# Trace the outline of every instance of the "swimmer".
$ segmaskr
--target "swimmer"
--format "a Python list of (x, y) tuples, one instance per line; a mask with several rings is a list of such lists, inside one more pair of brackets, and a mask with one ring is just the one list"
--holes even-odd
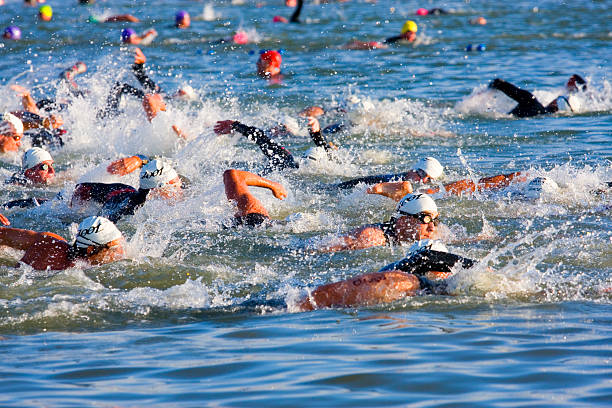
[(516, 101), (519, 104), (508, 113), (518, 117), (529, 117), (544, 114), (548, 114), (566, 110), (573, 111), (568, 99), (569, 95), (581, 91), (586, 91), (587, 87), (586, 82), (581, 76), (575, 74), (570, 77), (565, 86), (567, 95), (561, 95), (556, 98), (546, 106), (542, 105), (533, 94), (525, 90), (521, 89), (510, 83), (498, 78), (494, 80), (489, 84), (489, 88), (498, 90), (502, 92), (507, 96)]
[(281, 70), (282, 56), (278, 51), (272, 50), (266, 50), (260, 54), (256, 65), (257, 67), (257, 74), (264, 78), (271, 78), (280, 76)]
[(287, 193), (284, 187), (280, 184), (267, 179), (250, 172), (233, 169), (224, 171), (223, 178), (227, 199), (235, 203), (238, 211), (234, 214), (234, 226), (244, 226), (254, 227), (263, 224), (269, 220), (269, 214), (263, 205), (249, 190), (250, 186), (266, 188), (270, 190), (277, 199), (282, 200), (287, 197)]
[[(161, 95), (159, 94), (146, 94), (143, 99), (142, 104), (148, 121), (152, 122), (155, 117), (161, 112), (166, 112), (166, 105)], [(172, 129), (176, 135), (178, 137), (185, 140), (189, 140), (189, 136), (181, 129), (176, 125), (172, 125)]]
[(58, 235), (50, 232), (39, 232), (16, 228), (0, 227), (0, 244), (25, 252), (20, 261), (30, 266), (36, 270), (63, 270), (75, 266), (76, 262), (83, 261), (93, 266), (105, 264), (122, 259), (124, 255), (123, 245), (124, 241), (122, 234), (112, 222), (102, 217), (93, 216), (85, 219), (79, 225), (76, 239), (72, 245)]
[(294, 0), (292, 4), (294, 5), (291, 5), (287, 4), (287, 6), (294, 7), (296, 8), (288, 21), (285, 17), (279, 16), (274, 16), (273, 18), (273, 22), (284, 23), (300, 23), (299, 17), (303, 6), (303, 0), (297, 0), (297, 2)]
[(414, 165), (413, 169), (403, 173), (378, 175), (362, 177), (353, 179), (337, 184), (336, 187), (343, 189), (347, 189), (352, 188), (361, 183), (368, 184), (373, 184), (382, 182), (399, 181), (407, 181), (423, 183), (428, 183), (441, 177), (444, 169), (438, 160), (432, 157), (427, 157), (422, 159)]
[(20, 40), (22, 36), (22, 34), (20, 28), (14, 25), (13, 25), (6, 27), (3, 32), (3, 37), (4, 39), (15, 40)]
[(465, 268), (469, 268), (476, 264), (473, 260), (449, 253), (445, 246), (432, 240), (423, 240), (416, 243), (406, 258), (385, 267), (377, 272), (364, 274), (342, 281), (324, 285), (317, 287), (305, 297), (299, 301), (298, 308), (302, 311), (310, 311), (316, 309), (332, 307), (349, 307), (387, 303), (419, 294), (433, 293), (438, 294), (447, 294), (444, 280), (451, 276), (453, 268), (458, 264)]
[(121, 35), (121, 39), (122, 43), (126, 44), (137, 45), (141, 44), (143, 45), (147, 45), (151, 44), (153, 40), (157, 37), (158, 33), (155, 29), (150, 29), (145, 32), (142, 36), (137, 35), (135, 31), (131, 28), (127, 28), (122, 30)]
[[(396, 245), (407, 242), (412, 242), (424, 239), (438, 239), (439, 212), (433, 199), (426, 194), (407, 194), (399, 200), (394, 213), (388, 222), (366, 225), (353, 230), (346, 234), (339, 237), (332, 242), (319, 247), (318, 252), (333, 252), (362, 249), (379, 246)], [(399, 196), (382, 194), (395, 199)], [(409, 186), (409, 182), (404, 182)]]
[(22, 159), (22, 169), (19, 173), (14, 173), (11, 177), (5, 181), (5, 184), (34, 185), (46, 185), (51, 183), (55, 177), (55, 170), (53, 166), (54, 162), (52, 156), (44, 149), (37, 147), (33, 147), (26, 151)]
[(139, 23), (140, 21), (138, 18), (130, 14), (123, 14), (119, 15), (115, 15), (104, 19), (105, 20), (100, 20), (94, 16), (89, 16), (88, 21), (90, 23), (99, 23), (120, 22), (124, 22)]
[(484, 17), (480, 16), (478, 17), (476, 17), (469, 20), (469, 23), (472, 25), (485, 25), (487, 24), (487, 20)]
[(431, 8), (433, 9), (418, 8), (415, 14), (420, 16), (431, 15), (440, 15), (447, 14), (449, 13), (445, 10), (441, 8)]
[(41, 20), (47, 22), (52, 20), (53, 12), (52, 8), (48, 5), (44, 5), (39, 8), (39, 12), (38, 15)]
[(23, 136), (24, 126), (20, 119), (11, 113), (5, 112), (0, 118), (0, 153), (14, 152), (18, 151), (21, 146), (21, 140)]
[(416, 34), (418, 30), (418, 26), (415, 22), (411, 20), (407, 20), (404, 24), (402, 28), (399, 36), (389, 37), (383, 43), (388, 44), (394, 43), (399, 41), (412, 42), (416, 41)]
[(186, 12), (186, 11), (182, 10), (176, 13), (175, 18), (175, 27), (181, 29), (185, 29), (189, 27), (191, 23), (190, 15)]

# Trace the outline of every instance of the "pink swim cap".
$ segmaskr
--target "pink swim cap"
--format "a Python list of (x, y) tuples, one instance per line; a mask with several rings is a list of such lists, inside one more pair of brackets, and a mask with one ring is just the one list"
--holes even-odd
[(417, 15), (423, 16), (428, 14), (429, 13), (427, 9), (423, 8), (419, 8), (416, 12)]
[(284, 23), (288, 23), (288, 20), (284, 17), (276, 15), (277, 16), (274, 16), (272, 21), (276, 23), (277, 22)]
[(233, 37), (233, 42), (237, 44), (247, 44), (248, 42), (248, 37), (245, 31), (237, 31)]

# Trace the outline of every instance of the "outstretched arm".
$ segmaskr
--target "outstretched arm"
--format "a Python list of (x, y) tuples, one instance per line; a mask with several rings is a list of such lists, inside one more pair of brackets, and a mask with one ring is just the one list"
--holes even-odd
[(399, 181), (397, 182), (385, 182), (376, 184), (368, 188), (366, 191), (369, 194), (378, 194), (392, 199), (398, 203), (405, 195), (413, 192), (413, 188), (412, 184), (408, 181)]
[(497, 78), (489, 84), (489, 88), (495, 89), (501, 91), (507, 96), (514, 100), (520, 104), (525, 103), (530, 103), (536, 100), (535, 96), (531, 93), (525, 90), (521, 89), (514, 85), (508, 82), (498, 78)]
[(22, 98), (22, 103), (23, 109), (29, 112), (36, 114), (40, 114), (39, 109), (37, 106), (36, 102), (32, 97), (29, 91), (24, 87), (17, 85), (11, 85), (10, 88), (17, 93), (18, 96)]
[(344, 235), (335, 238), (318, 249), (319, 252), (334, 252), (363, 249), (378, 246), (382, 246), (387, 244), (387, 239), (381, 228), (369, 225), (355, 229)]
[(331, 307), (349, 307), (390, 302), (415, 294), (420, 287), (418, 278), (414, 275), (398, 271), (389, 271), (364, 274), (350, 279), (321, 286), (317, 288), (307, 297), (300, 301), (298, 307), (303, 311), (308, 311), (320, 308)]
[(145, 70), (144, 65), (146, 61), (146, 57), (139, 47), (134, 50), (135, 55), (134, 59), (134, 63), (132, 66), (132, 70), (135, 76), (144, 89), (148, 93), (157, 93), (161, 92), (161, 88), (146, 74)]
[(253, 173), (234, 169), (225, 170), (223, 177), (227, 199), (236, 202), (238, 209), (237, 216), (243, 216), (253, 213), (261, 214), (267, 217), (269, 216), (267, 211), (263, 205), (249, 190), (250, 186), (266, 188), (272, 191), (273, 195), (280, 200), (286, 198), (287, 193), (284, 187), (280, 184), (264, 178)]
[[(494, 176), (486, 177), (479, 179), (477, 183), (469, 179), (464, 179), (443, 185), (446, 195), (458, 195), (471, 194), (477, 190), (480, 192), (488, 190), (500, 189), (508, 186), (513, 182), (521, 182), (526, 181), (526, 174), (519, 172), (508, 173)], [(434, 194), (440, 191), (439, 187), (434, 187), (424, 191), (428, 194)]]
[(5, 245), (15, 249), (21, 250), (25, 250), (37, 242), (41, 234), (41, 233), (29, 230), (20, 229), (14, 228), (0, 227), (0, 245)]

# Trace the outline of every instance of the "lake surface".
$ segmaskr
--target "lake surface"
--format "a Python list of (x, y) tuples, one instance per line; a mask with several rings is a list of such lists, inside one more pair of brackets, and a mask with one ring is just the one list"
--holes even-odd
[[(55, 10), (52, 22), (37, 22), (36, 10), (14, 0), (0, 7), (0, 29), (15, 23), (23, 32), (22, 41), (0, 41), (0, 111), (20, 109), (20, 102), (8, 85), (16, 83), (31, 89), (35, 98), (67, 96), (57, 74), (80, 60), (89, 66), (75, 81), (90, 94), (73, 102), (62, 115), (69, 131), (65, 148), (52, 152), (61, 181), (47, 189), (1, 185), (0, 201), (32, 197), (69, 197), (77, 181), (118, 181), (138, 185), (137, 174), (119, 179), (103, 171), (111, 160), (136, 153), (167, 156), (192, 183), (184, 200), (172, 206), (154, 199), (117, 224), (127, 238), (128, 259), (106, 266), (40, 273), (26, 266), (11, 267), (19, 252), (0, 248), (0, 407), (138, 407), (451, 406), (462, 407), (609, 406), (612, 402), (612, 192), (603, 186), (612, 180), (612, 88), (610, 80), (612, 2), (451, 1), (430, 3), (388, 1), (304, 4), (300, 24), (272, 24), (273, 15), (291, 16), (292, 10), (279, 1), (211, 2), (172, 0), (160, 2), (104, 1), (85, 7), (72, 0), (47, 2)], [(387, 198), (365, 194), (366, 185), (339, 192), (328, 185), (358, 176), (406, 171), (422, 156), (435, 156), (445, 167), (444, 182), (519, 171), (554, 179), (561, 191), (532, 201), (523, 198), (524, 182), (501, 191), (464, 197), (436, 197), (450, 251), (481, 261), (474, 269), (456, 271), (449, 283), (451, 296), (418, 296), (379, 306), (298, 312), (295, 301), (317, 286), (375, 270), (404, 257), (408, 247), (386, 247), (331, 254), (309, 251), (312, 244), (357, 226), (387, 220), (396, 205)], [(299, 158), (312, 145), (299, 111), (314, 104), (347, 112), (322, 116), (323, 127), (343, 119), (347, 129), (330, 137), (339, 147), (339, 161), (302, 161), (299, 170), (266, 174), (286, 187), (290, 195), (281, 202), (264, 190), (254, 190), (274, 219), (286, 220), (266, 229), (225, 229), (235, 210), (225, 198), (222, 175), (228, 167), (261, 171), (265, 159), (255, 144), (240, 135), (215, 136), (213, 127), (217, 120), (231, 119), (266, 129), (283, 122), (295, 128), (295, 134), (277, 139)], [(169, 94), (187, 83), (199, 94), (196, 103), (169, 102), (167, 114), (148, 124), (137, 99), (123, 98), (120, 116), (104, 122), (95, 116), (115, 80), (137, 85), (130, 70), (134, 51), (120, 44), (120, 29), (129, 26), (140, 32), (154, 27), (160, 34), (151, 45), (142, 46), (152, 78)], [(573, 111), (525, 119), (510, 117), (514, 102), (486, 85), (498, 77), (530, 91), (545, 104), (564, 92), (565, 81), (576, 72), (588, 81), (588, 91), (572, 97)], [(51, 231), (71, 239), (87, 211), (75, 212), (61, 199), (33, 209), (2, 211), (15, 227)], [(342, 49), (350, 40), (381, 41), (398, 33), (406, 19), (414, 19), (419, 27), (416, 43), (359, 51)], [(255, 76), (255, 62), (262, 49), (283, 49), (283, 80), (271, 83)], [(140, 17), (141, 23), (86, 23), (88, 16), (106, 17), (124, 12)], [(20, 169), (21, 153), (0, 156), (0, 179)], [(192, 15), (192, 28), (179, 31), (173, 28), (174, 13), (182, 8)], [(242, 28), (252, 41), (244, 45), (210, 43), (231, 36)], [(444, 7), (449, 15), (415, 16), (418, 7)], [(179, 143), (169, 127), (176, 122), (192, 139)], [(469, 19), (484, 15), (488, 25), (470, 25)], [(465, 51), (467, 44), (485, 44), (486, 51)]]

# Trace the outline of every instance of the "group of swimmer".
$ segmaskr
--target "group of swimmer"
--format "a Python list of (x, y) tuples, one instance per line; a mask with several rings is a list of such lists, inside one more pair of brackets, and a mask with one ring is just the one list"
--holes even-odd
[[(534, 178), (523, 172), (496, 175), (475, 180), (467, 179), (443, 184), (436, 183), (444, 173), (444, 167), (435, 157), (424, 157), (404, 173), (375, 175), (348, 180), (330, 187), (339, 191), (368, 184), (366, 192), (389, 198), (398, 203), (387, 221), (363, 226), (316, 245), (316, 252), (350, 251), (378, 246), (406, 244), (411, 246), (408, 256), (380, 270), (342, 281), (319, 286), (299, 301), (298, 309), (305, 310), (327, 307), (346, 307), (392, 301), (419, 293), (445, 293), (445, 281), (457, 266), (471, 268), (476, 261), (453, 254), (440, 241), (440, 214), (434, 198), (503, 189), (514, 183), (528, 183), (527, 196), (559, 187), (552, 180), (540, 177)], [(24, 251), (20, 261), (37, 270), (62, 270), (75, 266), (100, 265), (124, 259), (124, 236), (114, 223), (133, 214), (149, 199), (160, 199), (171, 203), (182, 199), (189, 184), (173, 167), (169, 160), (139, 154), (116, 159), (106, 169), (109, 174), (124, 176), (139, 170), (139, 188), (123, 183), (86, 182), (77, 184), (70, 198), (70, 206), (74, 208), (95, 203), (99, 208), (96, 214), (85, 218), (79, 225), (75, 240), (71, 243), (57, 234), (10, 227), (10, 220), (0, 213), (0, 244)], [(13, 89), (21, 100), (23, 109), (3, 113), (0, 122), (0, 154), (19, 152), (24, 137), (30, 147), (22, 155), (22, 168), (5, 182), (25, 188), (51, 185), (63, 176), (55, 171), (51, 151), (62, 148), (67, 133), (60, 113), (70, 101), (47, 98), (36, 101), (25, 87), (13, 85)], [(230, 228), (258, 228), (274, 222), (263, 204), (251, 191), (252, 187), (266, 188), (278, 199), (283, 200), (288, 194), (284, 186), (263, 176), (272, 171), (290, 171), (299, 167), (300, 161), (274, 139), (274, 135), (291, 132), (285, 127), (264, 130), (229, 119), (216, 122), (213, 129), (219, 135), (237, 132), (256, 144), (268, 161), (262, 174), (234, 168), (228, 169), (222, 175), (226, 198), (237, 206)], [(99, 120), (120, 115), (119, 102), (124, 95), (139, 100), (149, 123), (166, 110), (165, 100), (194, 98), (194, 90), (187, 86), (174, 93), (165, 93), (147, 74), (145, 69), (146, 57), (140, 48), (135, 48), (132, 71), (140, 87), (116, 81), (97, 113)], [(500, 79), (494, 79), (488, 87), (503, 93), (518, 103), (510, 114), (520, 117), (548, 114), (572, 108), (568, 98), (569, 94), (586, 91), (586, 80), (574, 73), (566, 84), (566, 93), (545, 106), (529, 92)], [(321, 107), (312, 105), (299, 114), (307, 119), (309, 135), (314, 146), (308, 158), (314, 160), (321, 156), (333, 160), (338, 147), (326, 138), (347, 124), (340, 123), (321, 129), (318, 118), (326, 111)], [(378, 43), (356, 41), (347, 45), (347, 49), (364, 49), (381, 48), (400, 41), (414, 42), (418, 28), (414, 21), (407, 20), (399, 35)], [(266, 50), (260, 54), (256, 69), (260, 77), (273, 78), (281, 74), (282, 56), (277, 50)], [(75, 98), (88, 97), (88, 92), (77, 85), (74, 77), (87, 71), (87, 66), (80, 62), (60, 73), (60, 80)], [(121, 35), (123, 42), (134, 45), (145, 44), (158, 34), (153, 29), (140, 36), (130, 29), (124, 29)], [(42, 205), (47, 199), (31, 197), (4, 203), (3, 209), (24, 208)], [(181, 11), (175, 15), (176, 29), (187, 29), (191, 22), (189, 13)], [(303, 1), (299, 0), (292, 5), (297, 8), (289, 20), (277, 16), (276, 22), (298, 23)], [(123, 13), (103, 21), (139, 22), (136, 17)], [(443, 9), (419, 9), (416, 15), (445, 14)], [(189, 140), (191, 136), (174, 124), (172, 129), (178, 138)], [(39, 11), (49, 19), (50, 9)], [(231, 41), (243, 41), (235, 36)]]

